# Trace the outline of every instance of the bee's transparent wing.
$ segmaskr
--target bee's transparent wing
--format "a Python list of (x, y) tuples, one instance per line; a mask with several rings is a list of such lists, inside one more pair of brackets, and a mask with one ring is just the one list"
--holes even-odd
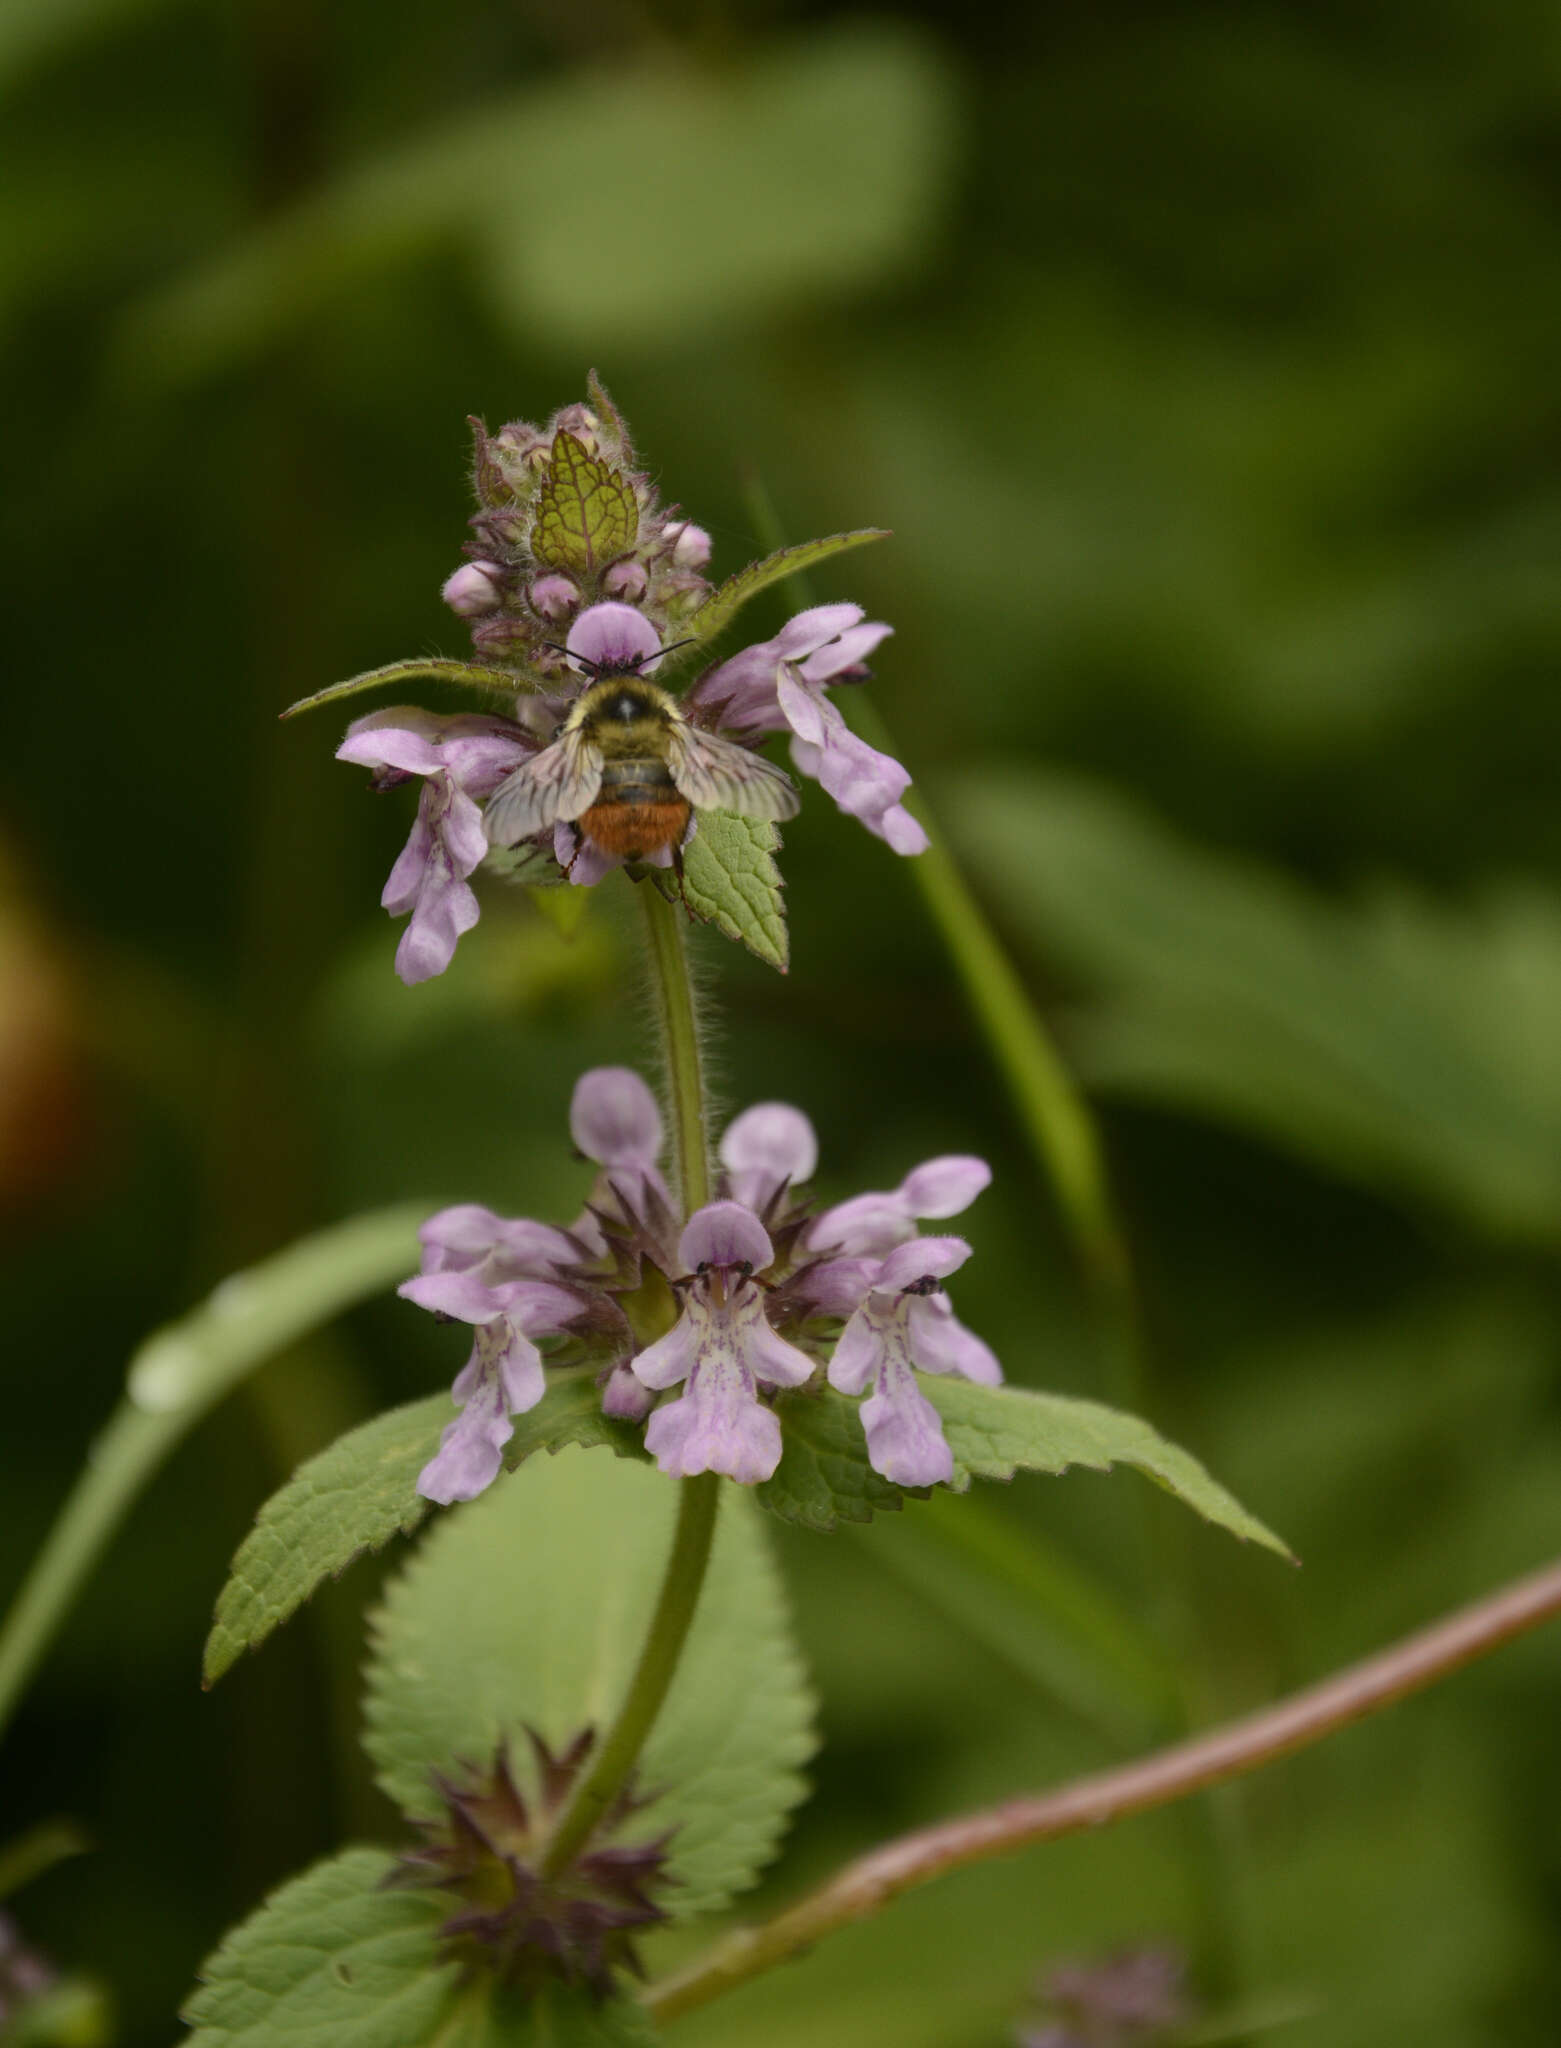
[(670, 732), (667, 762), (676, 788), (697, 810), (727, 810), (753, 819), (779, 821), (793, 817), (800, 807), (800, 797), (789, 776), (760, 756), (721, 737), (678, 722)]
[(512, 773), (487, 803), (484, 822), (490, 844), (507, 847), (550, 828), (556, 821), (577, 819), (597, 799), (602, 777), (601, 756), (579, 730), (567, 733)]

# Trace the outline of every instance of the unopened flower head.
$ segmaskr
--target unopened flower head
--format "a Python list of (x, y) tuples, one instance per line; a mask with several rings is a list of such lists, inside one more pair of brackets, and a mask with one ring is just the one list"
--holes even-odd
[(644, 1428), (645, 1446), (668, 1475), (716, 1472), (750, 1485), (773, 1477), (784, 1450), (775, 1394), (828, 1382), (861, 1402), (868, 1460), (895, 1484), (918, 1487), (953, 1478), (953, 1460), (916, 1372), (951, 1373), (991, 1384), (1002, 1376), (992, 1352), (955, 1318), (940, 1285), (970, 1254), (962, 1239), (916, 1234), (917, 1216), (949, 1216), (975, 1198), (989, 1177), (983, 1162), (959, 1156), (927, 1162), (890, 1193), (863, 1196), (816, 1216), (803, 1191), (817, 1164), (817, 1142), (809, 1119), (787, 1103), (760, 1103), (733, 1120), (721, 1139), (719, 1197), (682, 1218), (662, 1169), (662, 1120), (652, 1093), (633, 1070), (611, 1067), (588, 1071), (575, 1087), (569, 1122), (574, 1145), (601, 1169), (584, 1211), (569, 1227), (502, 1217), (471, 1203), (439, 1212), (422, 1227), (423, 1270), (399, 1291), (425, 1309), (473, 1326), (472, 1350), (451, 1392), (460, 1409), (417, 1481), (420, 1493), (442, 1503), (475, 1497), (498, 1476), (515, 1417), (541, 1402), (551, 1375), (594, 1375), (606, 1414)]

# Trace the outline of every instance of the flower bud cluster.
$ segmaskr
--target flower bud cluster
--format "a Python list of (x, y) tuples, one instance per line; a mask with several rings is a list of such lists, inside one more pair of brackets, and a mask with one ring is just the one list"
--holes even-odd
[[(638, 466), (625, 424), (593, 376), (590, 402), (566, 405), (543, 426), (511, 421), (492, 434), (475, 418), (473, 478), (478, 504), (466, 563), (444, 583), (444, 600), (457, 615), (470, 621), (474, 646), (481, 659), (551, 674), (562, 666), (554, 647), (579, 613), (607, 599), (639, 607), (664, 642), (712, 588), (702, 573), (711, 556), (710, 536), (671, 507), (662, 507), (650, 478)], [(550, 516), (558, 492), (578, 505), (594, 496), (608, 509), (597, 525), (582, 528)]]
[(451, 1392), (461, 1409), (417, 1481), (420, 1494), (441, 1504), (475, 1497), (497, 1477), (515, 1416), (543, 1400), (549, 1370), (595, 1370), (606, 1414), (645, 1426), (645, 1447), (672, 1477), (713, 1471), (749, 1485), (772, 1478), (784, 1450), (773, 1394), (812, 1386), (860, 1396), (868, 1462), (893, 1483), (915, 1488), (953, 1479), (954, 1465), (937, 1412), (918, 1386), (917, 1370), (995, 1384), (1003, 1375), (990, 1349), (955, 1318), (941, 1283), (971, 1254), (963, 1239), (919, 1234), (918, 1223), (961, 1213), (991, 1180), (984, 1161), (966, 1156), (939, 1157), (914, 1169), (896, 1189), (859, 1196), (817, 1214), (798, 1192), (816, 1167), (817, 1140), (803, 1112), (783, 1103), (758, 1104), (735, 1119), (721, 1138), (719, 1198), (681, 1218), (661, 1169), (662, 1123), (650, 1089), (628, 1068), (588, 1071), (575, 1087), (569, 1125), (577, 1148), (603, 1169), (584, 1213), (568, 1229), (464, 1205), (439, 1212), (422, 1227), (423, 1271), (399, 1290), (424, 1309), (474, 1326), (473, 1349)]

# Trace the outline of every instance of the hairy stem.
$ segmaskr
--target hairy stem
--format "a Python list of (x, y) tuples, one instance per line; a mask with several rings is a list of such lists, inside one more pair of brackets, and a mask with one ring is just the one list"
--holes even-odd
[(1427, 1686), (1561, 1612), (1561, 1561), (1557, 1561), (1276, 1705), (1121, 1767), (1092, 1774), (1053, 1791), (1022, 1797), (905, 1835), (849, 1864), (801, 1903), (759, 1928), (738, 1931), (682, 1972), (645, 1992), (645, 2003), (659, 2021), (682, 2015), (808, 1948), (824, 1935), (880, 1912), (895, 1897), (958, 1868), (1159, 1807), (1253, 1771)]
[[(568, 1867), (627, 1782), (671, 1686), (699, 1600), (712, 1546), (720, 1495), (718, 1475), (707, 1473), (682, 1481), (677, 1524), (661, 1590), (629, 1689), (613, 1726), (559, 1821), (543, 1859), (543, 1875), (555, 1876)], [(689, 974), (681, 911), (648, 879), (636, 890), (645, 909), (649, 954), (666, 1066), (666, 1081), (685, 1217), (710, 1199), (707, 1124), (697, 1019)]]
[(636, 892), (644, 908), (653, 984), (661, 1027), (674, 1141), (685, 1218), (710, 1199), (708, 1141), (699, 1032), (688, 966), (682, 913), (650, 879), (640, 883)]

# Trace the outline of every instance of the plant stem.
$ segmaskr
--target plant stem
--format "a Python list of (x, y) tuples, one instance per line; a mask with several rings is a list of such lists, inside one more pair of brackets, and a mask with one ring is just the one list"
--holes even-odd
[[(595, 1759), (560, 1818), (541, 1863), (544, 1876), (556, 1877), (573, 1861), (628, 1780), (670, 1688), (698, 1604), (713, 1541), (720, 1496), (719, 1476), (708, 1472), (682, 1481), (676, 1531), (657, 1603), (625, 1700)], [(710, 1194), (707, 1127), (698, 1029), (680, 910), (648, 879), (637, 892), (645, 908), (652, 977), (662, 1031), (667, 1086), (685, 1217), (708, 1202)]]
[(1411, 1694), (1561, 1612), (1561, 1561), (1557, 1561), (1272, 1707), (1124, 1766), (1084, 1777), (1053, 1791), (1015, 1799), (902, 1836), (848, 1865), (801, 1903), (759, 1928), (740, 1930), (719, 1943), (701, 1960), (644, 1993), (645, 2005), (660, 2022), (680, 2016), (810, 1947), (824, 1935), (880, 1912), (895, 1897), (958, 1868), (1171, 1803), (1271, 1763)]
[(568, 1867), (627, 1782), (670, 1688), (696, 1610), (710, 1554), (720, 1498), (720, 1477), (709, 1472), (681, 1481), (678, 1517), (671, 1551), (658, 1600), (631, 1684), (619, 1714), (588, 1773), (581, 1781), (549, 1843), (541, 1865), (544, 1877), (555, 1877)]
[(709, 1201), (710, 1193), (707, 1129), (699, 1036), (681, 910), (665, 897), (652, 879), (640, 882), (636, 891), (645, 909), (648, 943), (662, 1036), (675, 1148), (685, 1218)]

